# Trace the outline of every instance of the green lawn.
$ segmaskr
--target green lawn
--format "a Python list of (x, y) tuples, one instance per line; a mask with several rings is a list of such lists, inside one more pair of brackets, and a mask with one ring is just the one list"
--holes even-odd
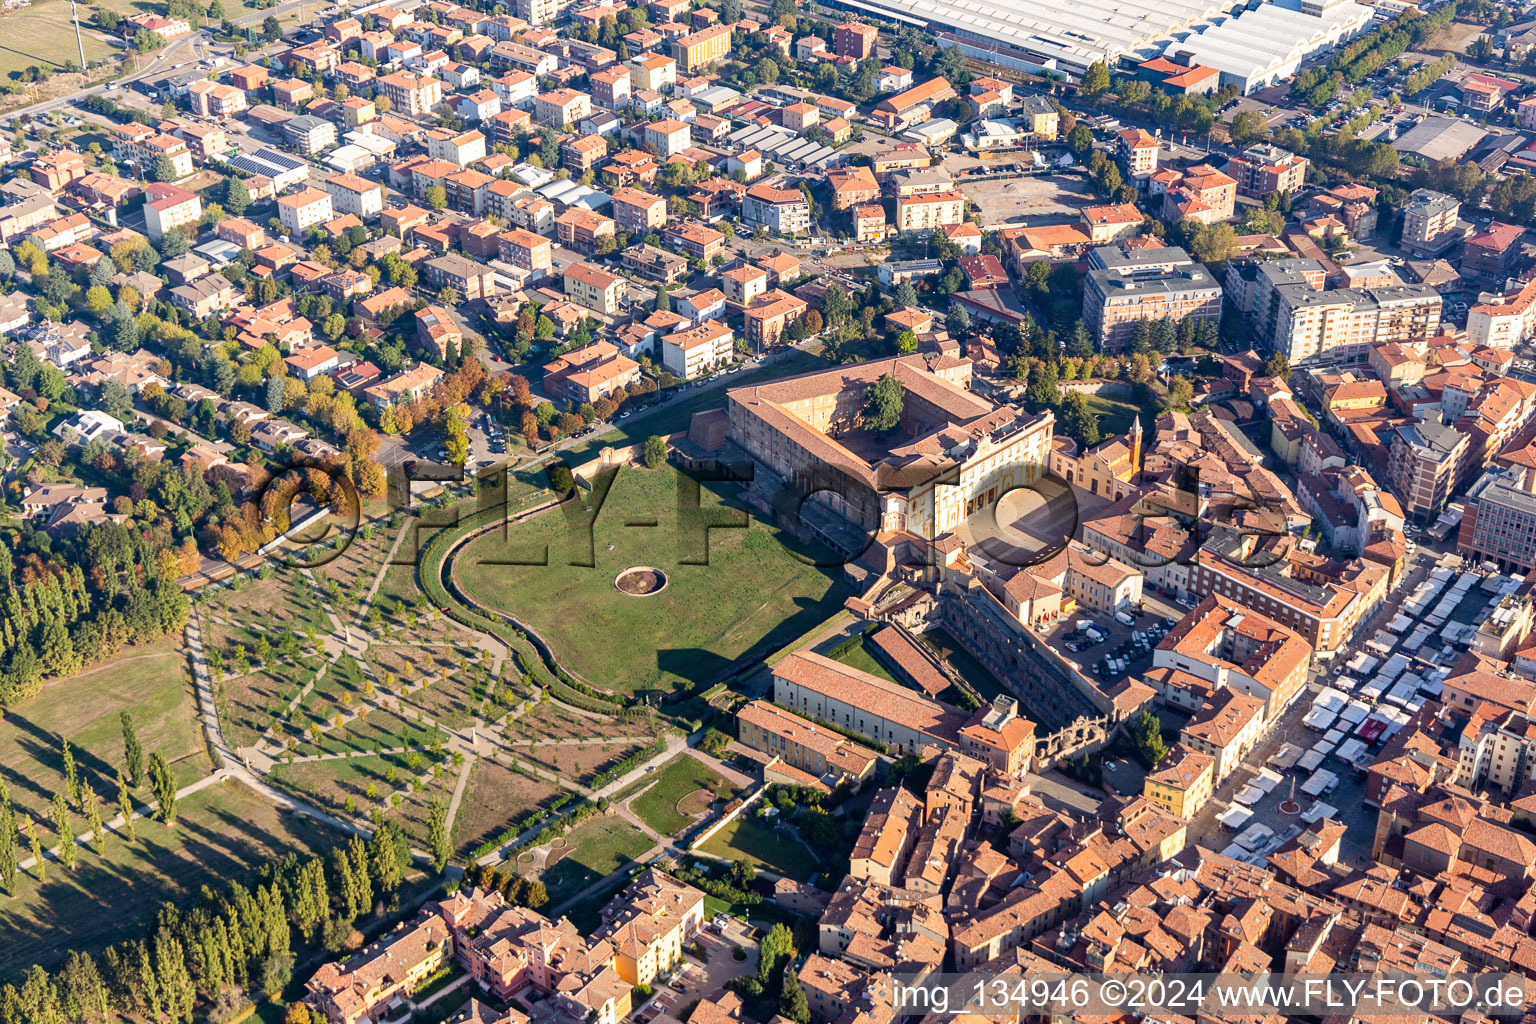
[(922, 634), (921, 639), (942, 658), (947, 660), (981, 696), (984, 701), (990, 701), (1000, 694), (1008, 692), (990, 671), (959, 645), (948, 632), (940, 628), (933, 628)]
[(681, 754), (650, 775), (652, 782), (649, 788), (631, 801), (630, 807), (641, 820), (662, 835), (676, 834), (696, 821), (698, 814), (708, 805), (679, 807), (680, 801), (690, 797), (690, 803), (702, 803), (702, 798), (689, 796), (705, 789), (715, 796), (726, 798), (736, 790), (720, 776), (693, 756)]
[[(57, 71), (68, 63), (79, 64), (79, 55), (69, 4), (61, 0), (43, 0), (19, 11), (0, 15), (0, 29), (5, 35), (5, 41), (0, 44), (0, 76), (34, 65)], [(80, 38), (88, 65), (122, 51), (121, 41), (109, 42), (109, 37), (95, 26), (90, 9), (83, 6), (80, 10)]]
[[(819, 568), (793, 554), (803, 549), (791, 537), (729, 505), (724, 497), (667, 466), (651, 470), (620, 468), (600, 505), (590, 492), (574, 503), (479, 537), (461, 551), (456, 561), (459, 584), (472, 599), (506, 611), (544, 635), (566, 667), (592, 683), (619, 692), (660, 691), (714, 680), (750, 651), (764, 654), (797, 637), (838, 609), (849, 592), (836, 568)], [(657, 567), (669, 577), (666, 589), (647, 597), (630, 597), (616, 590), (612, 581), (623, 569), (638, 565)]]
[(550, 907), (554, 907), (643, 854), (653, 845), (651, 840), (637, 828), (620, 818), (599, 816), (584, 823), (565, 836), (565, 852), (555, 864), (544, 873), (543, 880), (548, 890)]
[(103, 858), (85, 846), (72, 873), (51, 861), (41, 886), (32, 875), (20, 876), (19, 893), (0, 904), (0, 976), (12, 981), (34, 963), (54, 970), (69, 950), (78, 949), (95, 953), (107, 945), (144, 932), (144, 924), (167, 901), (177, 901), (197, 892), (202, 885), (218, 886), (231, 879), (250, 879), (256, 870), (292, 852), (325, 849), (342, 836), (309, 819), (277, 811), (270, 802), (236, 782), (222, 782), (183, 799), (174, 828), (143, 819), (136, 823), (136, 842), (113, 837)]
[(168, 638), (147, 646), (125, 648), (112, 660), (70, 678), (49, 681), (37, 697), (8, 709), (0, 723), (0, 769), (16, 807), (41, 814), (63, 784), (61, 740), (68, 739), (82, 776), (106, 799), (116, 797), (115, 772), (125, 761), (120, 713), (129, 712), (146, 759), (157, 751), (167, 760), (181, 785), (189, 784), (211, 771), (206, 749), (196, 718), (196, 703), (184, 657), (175, 640)]
[[(1141, 407), (1123, 400), (1097, 395), (1084, 395), (1088, 409), (1098, 417), (1100, 436), (1104, 438), (1128, 432), (1135, 417), (1144, 412)], [(1151, 419), (1144, 419), (1143, 428), (1150, 432), (1152, 425)]]
[(744, 858), (759, 868), (801, 881), (806, 881), (820, 869), (820, 861), (811, 849), (790, 834), (787, 827), (781, 830), (760, 823), (749, 810), (723, 828), (700, 848), (703, 852), (735, 860)]
[(850, 649), (834, 657), (838, 662), (902, 686), (908, 685), (897, 679), (877, 660), (869, 649), (870, 643), (868, 639), (864, 638)]

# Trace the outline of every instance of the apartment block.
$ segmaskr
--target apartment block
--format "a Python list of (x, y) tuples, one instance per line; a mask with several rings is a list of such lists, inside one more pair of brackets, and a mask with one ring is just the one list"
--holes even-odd
[(1297, 194), (1305, 183), (1305, 173), (1308, 163), (1306, 159), (1270, 144), (1261, 144), (1249, 148), (1228, 162), (1226, 173), (1236, 180), (1238, 194), (1261, 199), (1271, 194), (1282, 192)]
[(614, 315), (619, 312), (627, 295), (627, 280), (590, 264), (578, 262), (565, 267), (563, 279), (564, 294), (581, 305), (606, 315)]
[(1401, 502), (1405, 516), (1419, 525), (1428, 525), (1436, 519), (1449, 498), (1460, 469), (1460, 462), (1469, 446), (1467, 437), (1452, 427), (1432, 419), (1398, 426), (1392, 432), (1388, 455), (1388, 481)]
[(1460, 202), (1453, 197), (1426, 189), (1418, 189), (1413, 192), (1403, 210), (1402, 246), (1422, 256), (1439, 256), (1461, 240), (1463, 233), (1459, 218)]
[(177, 228), (185, 230), (189, 237), (195, 236), (202, 214), (201, 199), (197, 194), (170, 184), (157, 182), (146, 185), (144, 189), (146, 200), (143, 207), (148, 237), (153, 242), (158, 243), (166, 231)]
[(1083, 289), (1083, 315), (1085, 327), (1106, 353), (1122, 352), (1132, 340), (1137, 322), (1172, 317), (1176, 322), (1192, 316), (1199, 321), (1220, 321), (1223, 291), (1202, 264), (1195, 263), (1182, 249), (1169, 247), (1126, 251), (1117, 247), (1100, 247), (1090, 252), (1089, 270)]
[(334, 207), (331, 194), (312, 188), (307, 187), (295, 193), (281, 197), (277, 200), (278, 216), (285, 230), (297, 240), (308, 230), (332, 219), (334, 215)]
[(408, 71), (401, 71), (377, 79), (376, 92), (389, 100), (393, 111), (405, 116), (416, 117), (429, 113), (442, 102), (442, 91), (441, 82), (435, 78), (417, 75)]
[(619, 225), (632, 233), (643, 235), (664, 226), (667, 220), (667, 204), (664, 198), (630, 187), (621, 187), (612, 193), (612, 215)]
[(723, 59), (730, 54), (732, 31), (730, 26), (713, 26), (673, 40), (672, 45), (672, 54), (682, 72), (692, 71)]
[(682, 379), (692, 379), (730, 361), (734, 356), (734, 334), (729, 328), (715, 320), (709, 319), (696, 325), (663, 337), (660, 346), (661, 362), (665, 370)]
[(810, 225), (810, 206), (802, 192), (796, 189), (780, 189), (765, 185), (755, 185), (747, 191), (742, 201), (742, 219), (748, 226), (760, 226), (771, 232), (783, 235), (794, 235), (808, 232)]
[(352, 214), (365, 221), (381, 215), (383, 209), (382, 190), (380, 184), (351, 173), (343, 173), (326, 180), (325, 187), (331, 198), (334, 209), (344, 214)]
[(926, 234), (946, 226), (958, 224), (964, 221), (966, 202), (964, 195), (956, 190), (932, 192), (914, 195), (899, 196), (896, 201), (896, 214), (895, 229), (901, 233)]

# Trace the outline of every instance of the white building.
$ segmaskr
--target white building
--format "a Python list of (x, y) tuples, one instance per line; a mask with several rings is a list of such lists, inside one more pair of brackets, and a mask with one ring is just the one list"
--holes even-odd
[(1350, 0), (1276, 0), (1213, 19), (1211, 25), (1167, 45), (1164, 51), (1169, 58), (1187, 54), (1190, 62), (1220, 70), (1222, 85), (1234, 84), (1246, 95), (1293, 76), (1307, 57), (1348, 41), (1371, 27), (1374, 8)]
[(661, 345), (661, 361), (665, 370), (680, 378), (691, 379), (731, 360), (734, 355), (734, 334), (729, 328), (714, 320), (706, 320), (702, 324), (663, 337)]

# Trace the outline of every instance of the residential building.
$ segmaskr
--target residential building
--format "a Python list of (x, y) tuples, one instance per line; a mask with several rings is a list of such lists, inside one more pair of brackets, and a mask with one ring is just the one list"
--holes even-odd
[(306, 187), (298, 192), (281, 197), (277, 200), (278, 216), (285, 230), (295, 238), (302, 237), (309, 229), (332, 219), (335, 213), (331, 194), (314, 188)]
[(430, 286), (437, 289), (453, 288), (464, 302), (494, 295), (497, 289), (495, 272), (488, 266), (455, 253), (449, 252), (425, 262), (422, 266), (424, 278)]
[(760, 352), (776, 344), (783, 338), (791, 323), (798, 319), (807, 311), (808, 305), (805, 301), (787, 293), (774, 289), (759, 296), (748, 305), (744, 312), (744, 334), (753, 351)]
[(181, 229), (190, 237), (196, 236), (196, 225), (200, 222), (202, 214), (201, 200), (197, 194), (167, 183), (155, 182), (144, 186), (145, 200), (143, 208), (147, 232), (151, 241), (158, 244), (166, 232), (173, 229)]
[(904, 234), (909, 233), (926, 234), (949, 225), (959, 224), (964, 221), (966, 202), (964, 195), (958, 190), (920, 193), (913, 195), (899, 196), (896, 201), (896, 211), (895, 230)]
[(558, 128), (577, 123), (592, 113), (591, 98), (587, 93), (568, 88), (561, 88), (537, 95), (534, 101), (533, 117), (538, 123)]
[(429, 113), (442, 102), (441, 81), (429, 76), (420, 76), (408, 71), (400, 71), (377, 79), (376, 91), (390, 101), (392, 110), (404, 116), (416, 117)]
[(764, 700), (754, 700), (741, 708), (737, 715), (738, 734), (743, 745), (771, 755), (811, 776), (829, 790), (845, 782), (857, 784), (868, 778), (878, 760), (875, 752), (848, 739), (840, 734)]
[(1426, 189), (1418, 189), (1413, 192), (1403, 210), (1402, 246), (1420, 255), (1427, 256), (1440, 255), (1460, 241), (1463, 235), (1459, 220), (1460, 202), (1453, 197)]
[(878, 36), (878, 29), (873, 25), (851, 22), (845, 22), (834, 29), (834, 52), (840, 56), (851, 57), (857, 60), (863, 60), (873, 56)]
[(552, 258), (553, 244), (550, 239), (526, 230), (514, 228), (498, 236), (499, 256), (503, 261), (528, 272), (530, 279), (537, 280), (550, 270), (553, 265)]
[(732, 30), (731, 26), (717, 25), (672, 40), (672, 55), (680, 69), (685, 72), (693, 71), (724, 59), (730, 53), (731, 47)]
[(1271, 194), (1282, 192), (1294, 195), (1300, 191), (1305, 182), (1305, 173), (1308, 163), (1306, 159), (1269, 144), (1260, 144), (1248, 148), (1228, 162), (1226, 173), (1236, 180), (1238, 194), (1261, 199)]
[(808, 231), (810, 226), (810, 207), (805, 195), (798, 189), (780, 189), (763, 184), (754, 186), (747, 191), (742, 201), (742, 220), (749, 226), (760, 226), (774, 233), (784, 235), (797, 235)]
[(634, 77), (633, 84), (635, 90), (646, 90), (658, 93), (674, 85), (677, 79), (678, 62), (673, 57), (655, 53), (644, 53), (628, 62), (626, 66)]
[(1092, 250), (1083, 291), (1083, 320), (1090, 334), (1106, 353), (1123, 351), (1133, 338), (1137, 322), (1172, 317), (1176, 322), (1192, 316), (1199, 321), (1219, 322), (1222, 306), (1222, 290), (1203, 265), (1193, 262), (1183, 250), (1171, 247), (1127, 250), (1116, 247), (1102, 247)]
[(614, 315), (619, 312), (627, 295), (627, 280), (591, 264), (577, 262), (567, 266), (563, 273), (564, 294), (581, 305), (606, 315)]
[(693, 379), (731, 361), (735, 353), (733, 331), (713, 318), (698, 324), (665, 336), (661, 340), (660, 352), (662, 365), (665, 370), (682, 379)]
[(1421, 526), (1433, 523), (1445, 506), (1460, 471), (1460, 461), (1469, 445), (1467, 436), (1436, 420), (1425, 420), (1393, 427), (1388, 455), (1389, 483), (1401, 502), (1405, 516)]
[(443, 372), (430, 364), (418, 363), (416, 366), (363, 389), (363, 395), (378, 408), (382, 409), (398, 403), (403, 400), (414, 401), (430, 393), (443, 376)]
[(354, 174), (344, 173), (333, 176), (325, 182), (325, 187), (331, 198), (334, 210), (344, 214), (351, 214), (366, 222), (380, 215), (383, 209), (382, 187), (377, 183)]
[(542, 386), (547, 393), (558, 398), (567, 398), (578, 403), (593, 402), (619, 392), (640, 377), (639, 364), (621, 353), (611, 342), (601, 341), (572, 351), (545, 365)]
[(561, 244), (583, 254), (594, 254), (605, 238), (611, 241), (615, 234), (615, 223), (613, 219), (579, 207), (572, 207), (553, 220), (557, 236)]
[(479, 130), (457, 132), (446, 129), (436, 129), (428, 132), (426, 137), (428, 154), (432, 159), (446, 161), (464, 167), (484, 158), (487, 153), (486, 138)]
[(1143, 796), (1154, 804), (1185, 820), (1192, 819), (1211, 798), (1214, 786), (1214, 759), (1208, 755), (1198, 753), (1181, 745), (1175, 745), (1158, 765), (1144, 778)]
[(1160, 144), (1157, 139), (1142, 129), (1132, 128), (1119, 131), (1117, 153), (1124, 175), (1139, 189), (1144, 189), (1148, 180), (1158, 169)]
[(643, 138), (646, 144), (655, 147), (660, 160), (664, 163), (691, 147), (691, 128), (683, 122), (671, 119), (665, 119), (644, 126)]
[(634, 234), (643, 235), (665, 226), (667, 219), (667, 204), (664, 198), (630, 187), (622, 187), (612, 192), (612, 208), (613, 216), (618, 225)]

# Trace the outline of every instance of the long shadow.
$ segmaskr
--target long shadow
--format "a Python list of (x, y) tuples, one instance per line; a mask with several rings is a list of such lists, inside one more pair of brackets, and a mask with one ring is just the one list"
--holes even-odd
[[(53, 751), (50, 757), (34, 755), (37, 759), (62, 772), (62, 737), (37, 725), (22, 715), (10, 715), (7, 720), (44, 748)], [(116, 768), (86, 748), (72, 744), (72, 753), (81, 772), (90, 771), (111, 778), (115, 776)]]
[(4, 51), (9, 52), (36, 62), (40, 64), (47, 64), (63, 70), (66, 64), (44, 58), (39, 57), (31, 53), (0, 44), (0, 51)]
[[(281, 836), (221, 807), (198, 808), (198, 818), (181, 817), (173, 835), (157, 824), (141, 821), (133, 847), (138, 855), (121, 864), (101, 860), (92, 849), (82, 847), (79, 862), (72, 872), (50, 861), (45, 881), (25, 904), (13, 901), (0, 910), (0, 979), (15, 980), (34, 963), (54, 970), (70, 949), (96, 953), (125, 936), (139, 934), (166, 901), (180, 902), (204, 885), (217, 886), (231, 878), (250, 882), (258, 872), (289, 851), (324, 848), (335, 834), (309, 819), (284, 818), (291, 831)], [(109, 842), (109, 856), (115, 855), (111, 847), (128, 841), (115, 835)]]

